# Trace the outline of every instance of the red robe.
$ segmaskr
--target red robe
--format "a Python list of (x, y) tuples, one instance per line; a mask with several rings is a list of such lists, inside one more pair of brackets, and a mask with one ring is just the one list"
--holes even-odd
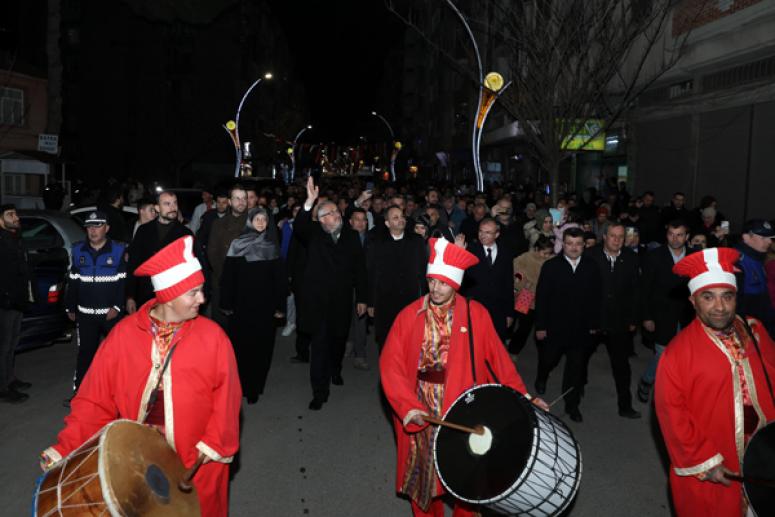
[[(426, 296), (411, 303), (400, 312), (393, 323), (380, 357), (380, 371), (383, 390), (394, 411), (393, 417), (397, 440), (397, 492), (401, 489), (411, 439), (409, 433), (415, 433), (425, 427), (411, 423), (405, 428), (402, 421), (409, 411), (415, 409), (428, 412), (417, 396), (417, 374), (425, 326), (425, 314), (428, 300)], [(506, 349), (498, 337), (489, 314), (481, 304), (470, 300), (472, 326), (474, 330), (475, 364), (478, 384), (495, 383), (485, 364), (487, 360), (501, 384), (507, 385), (524, 394), (527, 390)], [(465, 298), (457, 294), (452, 321), (452, 330), (446, 368), (447, 373), (442, 410), (442, 415), (461, 393), (474, 386), (470, 361), (468, 325)], [(436, 496), (443, 494), (443, 487), (438, 480)]]
[[(698, 479), (696, 475), (721, 464), (733, 472), (740, 472), (744, 450), (743, 417), (743, 397), (740, 381), (732, 357), (724, 345), (699, 319), (696, 319), (670, 342), (659, 362), (655, 387), (655, 402), (658, 419), (671, 461), (670, 484), (676, 511), (679, 517), (718, 515), (723, 516), (742, 515), (743, 504), (741, 484), (733, 481), (730, 487)], [(758, 429), (775, 417), (775, 408), (764, 376), (763, 365), (752, 343), (747, 349), (747, 357), (742, 362), (753, 406), (759, 418)], [(775, 344), (759, 321), (748, 319), (756, 337), (771, 379), (775, 379)]]
[[(227, 516), (229, 464), (239, 447), (239, 415), (242, 397), (236, 363), (230, 342), (219, 326), (207, 318), (200, 316), (186, 322), (175, 336), (171, 345), (178, 343), (163, 378), (165, 425), (165, 437), (188, 469), (202, 452), (212, 461), (201, 466), (193, 480), (198, 495), (203, 516)], [(45, 451), (53, 461), (66, 456), (111, 421), (120, 418), (138, 420), (144, 416), (151, 393), (156, 384), (160, 368), (154, 368), (154, 364), (161, 364), (152, 334), (149, 310), (156, 302), (152, 299), (136, 312), (119, 322), (101, 345), (76, 395), (71, 402), (71, 412), (65, 419), (65, 427), (58, 436), (57, 443)]]

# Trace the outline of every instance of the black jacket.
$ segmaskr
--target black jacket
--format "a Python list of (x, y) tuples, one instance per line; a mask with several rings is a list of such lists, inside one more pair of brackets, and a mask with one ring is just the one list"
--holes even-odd
[[(682, 328), (689, 324), (694, 317), (695, 313), (689, 301), (688, 279), (680, 277), (672, 272), (674, 263), (669, 246), (661, 246), (650, 251), (641, 263), (642, 269), (641, 296), (641, 316), (643, 321), (650, 320), (655, 322), (654, 341), (660, 345), (667, 345), (672, 338), (677, 334), (679, 323)], [(687, 247), (687, 255), (696, 251)]]
[[(128, 257), (126, 287), (126, 298), (134, 298), (137, 308), (155, 296), (149, 277), (134, 277), (134, 271), (157, 252), (167, 245), (180, 238), (193, 233), (187, 227), (177, 221), (172, 222), (164, 237), (160, 239), (160, 224), (157, 219), (142, 225), (138, 228), (134, 238), (128, 248)], [(193, 248), (197, 257), (201, 261), (200, 247), (195, 243)]]
[(497, 254), (493, 264), (489, 266), (483, 245), (477, 241), (466, 248), (479, 259), (479, 263), (471, 267), (465, 272), (462, 291), (465, 296), (481, 303), (488, 311), (492, 319), (496, 331), (501, 338), (505, 339), (507, 330), (506, 319), (514, 314), (513, 265), (514, 255), (508, 248), (499, 241), (497, 245)]
[(588, 331), (600, 329), (601, 280), (598, 268), (594, 261), (582, 256), (575, 273), (563, 253), (548, 260), (543, 264), (536, 290), (535, 315), (535, 329), (547, 331), (548, 339), (572, 340), (586, 337)]
[(319, 330), (324, 321), (328, 327), (328, 332), (338, 337), (346, 337), (349, 331), (352, 313), (353, 289), (357, 303), (366, 303), (366, 263), (364, 251), (357, 233), (347, 226), (343, 226), (338, 241), (334, 242), (332, 236), (324, 232), (319, 223), (313, 222), (311, 218), (311, 212), (303, 209), (298, 212), (294, 225), (294, 234), (306, 249), (307, 257), (302, 277), (302, 285), (297, 302), (300, 306), (297, 323), (301, 331), (312, 334)]
[(384, 343), (388, 333), (398, 313), (406, 306), (428, 291), (425, 276), (427, 260), (426, 243), (419, 235), (407, 230), (401, 240), (394, 240), (389, 233), (373, 237), (367, 252), (368, 288), (367, 305), (374, 308), (374, 321), (375, 341), (380, 344)]
[(639, 314), (640, 296), (639, 298), (640, 272), (639, 259), (638, 255), (628, 248), (622, 248), (621, 252), (616, 259), (612, 268), (609, 260), (604, 251), (602, 243), (586, 251), (584, 256), (594, 261), (598, 266), (602, 281), (601, 329), (608, 332), (627, 332), (630, 325), (636, 325), (640, 322)]
[(0, 308), (7, 309), (24, 310), (30, 302), (31, 283), (32, 279), (26, 252), (20, 238), (14, 233), (0, 228)]

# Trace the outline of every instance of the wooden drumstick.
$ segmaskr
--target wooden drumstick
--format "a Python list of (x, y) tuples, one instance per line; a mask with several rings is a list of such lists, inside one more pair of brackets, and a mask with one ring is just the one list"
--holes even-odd
[(473, 428), (450, 422), (428, 415), (421, 415), (426, 422), (441, 426), (446, 427), (460, 431), (480, 435), (484, 435), (484, 428), (480, 425)]
[(724, 475), (727, 479), (743, 483), (747, 483), (764, 486), (771, 487), (775, 487), (775, 480), (766, 479), (744, 476), (738, 475), (736, 474), (724, 473)]
[(203, 463), (205, 459), (205, 454), (200, 454), (195, 464), (189, 469), (185, 472), (183, 479), (178, 483), (178, 489), (186, 493), (190, 493), (193, 487), (191, 483), (194, 476), (199, 468)]

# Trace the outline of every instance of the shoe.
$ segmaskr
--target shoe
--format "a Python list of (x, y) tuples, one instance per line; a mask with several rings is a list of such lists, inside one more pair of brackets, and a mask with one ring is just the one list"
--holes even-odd
[(10, 383), (9, 388), (9, 389), (14, 390), (26, 390), (30, 388), (31, 388), (32, 384), (27, 382), (22, 381), (18, 379), (16, 379)]
[(71, 406), (71, 402), (74, 397), (75, 396), (72, 396), (67, 398), (62, 401), (62, 406), (65, 407), (70, 408)]
[(308, 358), (304, 358), (297, 355), (290, 358), (290, 362), (295, 364), (308, 363), (309, 363), (309, 359)]
[(535, 385), (534, 384), (537, 394), (541, 395), (545, 394), (546, 390), (546, 381), (544, 381), (536, 380)]
[(342, 386), (344, 383), (343, 379), (341, 375), (336, 375), (332, 376), (331, 382), (333, 385)]
[(370, 370), (370, 367), (366, 360), (362, 358), (355, 358), (353, 361), (353, 367), (357, 369), (366, 371)]
[(283, 328), (281, 332), (282, 337), (287, 337), (291, 335), (294, 331), (296, 327), (297, 326), (293, 323), (287, 323)]
[(576, 409), (568, 410), (567, 412), (569, 416), (569, 417), (572, 421), (580, 423), (583, 422), (583, 418), (578, 408), (574, 408)]
[(619, 412), (619, 416), (624, 418), (633, 419), (640, 419), (642, 414), (638, 411), (637, 411), (632, 408), (628, 408), (626, 409), (620, 409)]
[(314, 397), (312, 401), (309, 404), (308, 409), (316, 411), (321, 410), (325, 401), (324, 399), (318, 397)]
[(1, 401), (13, 404), (21, 403), (25, 401), (29, 398), (28, 394), (20, 392), (14, 389), (10, 388), (0, 392), (0, 399)]
[(637, 397), (640, 402), (644, 403), (648, 403), (650, 398), (651, 386), (645, 383), (641, 380), (638, 385), (637, 392)]
[(259, 396), (257, 395), (255, 396), (247, 396), (247, 403), (251, 405), (257, 403), (258, 399), (259, 401)]

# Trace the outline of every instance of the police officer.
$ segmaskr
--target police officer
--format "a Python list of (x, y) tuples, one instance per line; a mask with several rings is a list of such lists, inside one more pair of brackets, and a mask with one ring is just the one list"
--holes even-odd
[[(118, 320), (123, 311), (124, 289), (127, 268), (125, 258), (126, 244), (109, 239), (106, 235), (110, 229), (105, 212), (93, 211), (84, 222), (87, 233), (87, 240), (75, 243), (72, 248), (72, 262), (66, 299), (66, 308), (69, 320), (77, 322), (78, 353), (76, 369), (74, 377), (74, 390), (77, 390), (91, 363), (101, 341), (110, 331)], [(70, 405), (67, 399), (64, 405)]]

